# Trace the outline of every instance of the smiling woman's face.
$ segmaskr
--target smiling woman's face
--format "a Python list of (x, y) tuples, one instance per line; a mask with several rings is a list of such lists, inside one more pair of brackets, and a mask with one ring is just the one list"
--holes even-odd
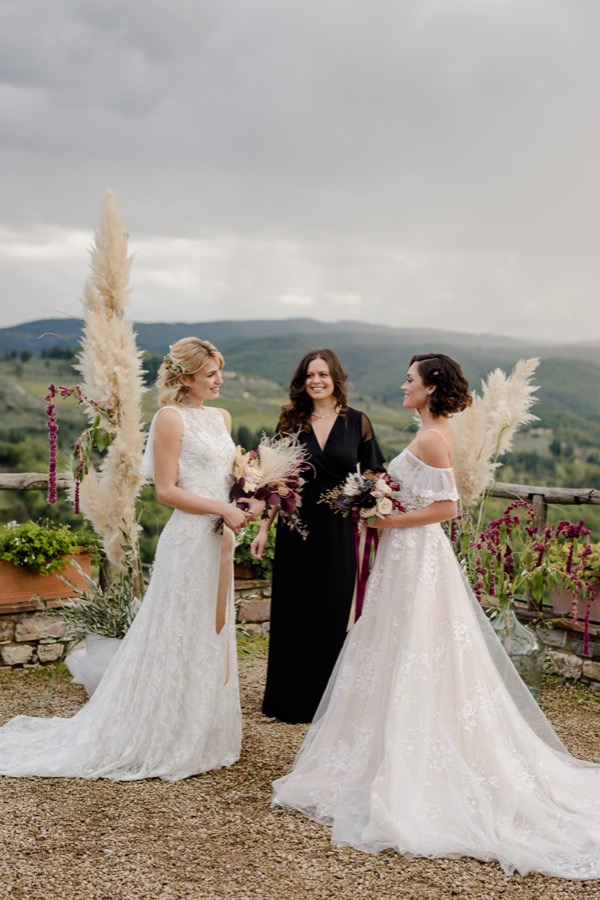
[(223, 380), (220, 363), (213, 357), (210, 357), (202, 368), (192, 375), (186, 376), (186, 380), (183, 383), (188, 387), (188, 397), (193, 405), (202, 405), (205, 400), (218, 398)]
[(305, 379), (305, 388), (308, 395), (313, 401), (326, 399), (332, 396), (334, 391), (334, 384), (328, 364), (322, 359), (316, 358), (310, 362), (307, 368)]

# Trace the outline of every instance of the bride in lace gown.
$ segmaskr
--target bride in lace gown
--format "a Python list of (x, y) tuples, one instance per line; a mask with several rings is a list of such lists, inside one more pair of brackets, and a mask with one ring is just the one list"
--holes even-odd
[(408, 856), (468, 855), (483, 860), (497, 859), (505, 871), (538, 872), (571, 879), (600, 878), (600, 766), (573, 758), (564, 747), (514, 669), (472, 593), (439, 523), (455, 515), (457, 495), (452, 468), (452, 434), (445, 417), (471, 402), (460, 367), (443, 355), (413, 357), (404, 387), (404, 406), (418, 410), (422, 424), (414, 442), (391, 463), (389, 472), (401, 485), (405, 513), (386, 517), (362, 615), (349, 634), (325, 694), (291, 772), (274, 783), (273, 803), (294, 808), (319, 822), (332, 825), (332, 842), (372, 852), (391, 847)]
[[(248, 515), (228, 502), (229, 479), (235, 448), (230, 435), (230, 416), (224, 409), (205, 407), (204, 400), (218, 398), (223, 358), (211, 343), (187, 337), (174, 344), (159, 373), (158, 382), (162, 406), (152, 422), (144, 463), (144, 474), (154, 479), (158, 499), (175, 509), (159, 539), (151, 582), (138, 614), (88, 703), (72, 719), (17, 716), (0, 729), (0, 774), (15, 776), (56, 776), (129, 780), (154, 777), (175, 780), (234, 763), (240, 756), (241, 720), (236, 661), (233, 598), (233, 536), (245, 523)], [(228, 527), (217, 535), (212, 528), (220, 516)]]

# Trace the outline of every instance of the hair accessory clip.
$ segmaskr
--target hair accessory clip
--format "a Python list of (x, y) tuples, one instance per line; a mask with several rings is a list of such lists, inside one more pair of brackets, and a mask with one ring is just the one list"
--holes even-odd
[(179, 361), (173, 360), (170, 354), (166, 354), (163, 358), (163, 363), (166, 369), (172, 372), (176, 375), (181, 375), (186, 374), (186, 369), (184, 365)]

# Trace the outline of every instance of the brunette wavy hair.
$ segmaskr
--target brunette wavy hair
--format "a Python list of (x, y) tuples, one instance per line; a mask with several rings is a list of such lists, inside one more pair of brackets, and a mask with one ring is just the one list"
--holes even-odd
[(312, 401), (306, 391), (306, 380), (308, 367), (315, 359), (322, 359), (328, 366), (334, 384), (333, 393), (337, 408), (343, 410), (347, 404), (347, 392), (346, 385), (348, 377), (340, 359), (335, 352), (326, 348), (312, 350), (305, 354), (298, 364), (290, 382), (289, 391), (290, 402), (283, 407), (281, 411), (277, 431), (283, 434), (293, 433), (299, 430), (308, 430), (310, 417), (314, 409)]
[(158, 371), (157, 384), (160, 405), (185, 404), (187, 397), (187, 387), (182, 381), (182, 376), (192, 375), (201, 369), (212, 358), (221, 368), (224, 364), (224, 359), (221, 353), (211, 342), (194, 337), (187, 337), (179, 340), (169, 347), (169, 352), (165, 357)]
[(459, 412), (471, 405), (472, 401), (468, 383), (459, 364), (445, 354), (421, 354), (413, 356), (410, 362), (411, 367), (416, 362), (419, 374), (426, 387), (435, 387), (435, 390), (431, 393), (428, 406), (431, 413), (435, 416), (448, 416), (454, 413)]

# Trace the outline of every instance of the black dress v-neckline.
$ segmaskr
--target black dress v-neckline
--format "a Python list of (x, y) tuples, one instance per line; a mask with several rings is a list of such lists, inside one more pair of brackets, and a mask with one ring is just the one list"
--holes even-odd
[(340, 418), (340, 414), (338, 413), (335, 420), (330, 429), (328, 433), (324, 444), (321, 446), (318, 436), (312, 424), (310, 425), (311, 433), (320, 451), (324, 453), (326, 449), (332, 434), (336, 427), (337, 423)]

